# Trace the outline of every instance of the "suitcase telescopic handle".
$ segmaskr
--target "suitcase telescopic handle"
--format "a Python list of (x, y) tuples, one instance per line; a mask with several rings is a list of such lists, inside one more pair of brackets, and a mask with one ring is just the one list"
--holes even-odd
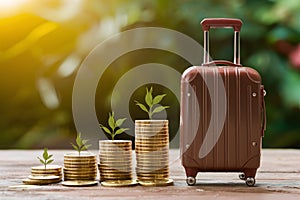
[(209, 32), (210, 28), (233, 28), (234, 30), (234, 59), (233, 63), (232, 63), (228, 61), (216, 61), (210, 62), (215, 64), (227, 62), (227, 64), (231, 64), (235, 66), (240, 66), (240, 32), (242, 24), (242, 22), (240, 19), (228, 18), (207, 18), (201, 21), (202, 28), (204, 32), (204, 57), (203, 64), (206, 65), (210, 64), (209, 59)]

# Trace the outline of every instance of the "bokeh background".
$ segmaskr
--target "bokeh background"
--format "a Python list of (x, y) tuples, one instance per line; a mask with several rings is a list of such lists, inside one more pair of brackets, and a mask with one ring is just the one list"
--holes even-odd
[[(267, 115), (267, 129), (263, 142), (264, 147), (275, 148), (300, 148), (300, 5), (298, 0), (214, 0), (208, 1), (188, 0), (5, 0), (0, 0), (0, 89), (1, 93), (0, 104), (0, 148), (41, 148), (45, 146), (49, 148), (71, 148), (70, 142), (76, 138), (76, 131), (72, 115), (72, 89), (77, 70), (84, 59), (96, 45), (113, 35), (122, 31), (138, 27), (156, 26), (176, 30), (189, 36), (202, 44), (203, 38), (202, 30), (199, 24), (202, 19), (208, 17), (230, 17), (242, 19), (244, 23), (241, 33), (241, 60), (243, 65), (253, 67), (261, 74), (267, 93), (266, 99)], [(172, 67), (181, 73), (191, 64), (174, 54), (160, 50), (146, 49), (132, 52), (117, 59), (106, 71), (98, 88), (102, 95), (96, 95), (96, 105), (97, 115), (100, 123), (105, 124), (110, 110), (110, 96), (114, 85), (123, 73), (138, 65), (153, 62), (161, 63)], [(212, 42), (211, 55), (214, 58), (232, 60), (232, 31), (217, 30), (212, 32), (211, 37)], [(172, 92), (160, 85), (154, 85), (155, 94), (167, 93), (167, 97), (161, 103), (172, 107), (168, 111), (168, 118), (171, 122), (170, 133), (174, 133), (178, 130), (179, 118), (179, 103)], [(133, 103), (129, 105), (130, 113), (134, 119), (146, 117)], [(145, 87), (140, 87), (133, 95), (132, 99), (143, 101)], [(116, 139), (127, 137), (120, 135)]]

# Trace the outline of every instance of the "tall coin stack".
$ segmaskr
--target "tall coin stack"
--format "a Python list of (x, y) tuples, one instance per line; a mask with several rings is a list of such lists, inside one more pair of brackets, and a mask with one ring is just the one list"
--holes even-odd
[(64, 166), (63, 170), (64, 174), (64, 180), (63, 185), (70, 186), (76, 186), (93, 185), (97, 184), (96, 177), (97, 179), (97, 174), (96, 155), (86, 152), (82, 152), (80, 155), (77, 153), (64, 154)]
[(45, 169), (45, 166), (36, 166), (31, 168), (31, 174), (28, 178), (23, 180), (23, 183), (33, 185), (43, 185), (57, 183), (61, 181), (62, 179), (62, 167), (57, 165), (47, 165)]
[(132, 166), (132, 144), (131, 140), (99, 140), (99, 158), (100, 162), (98, 166), (100, 174), (100, 181), (103, 186), (124, 186), (135, 185), (137, 181), (133, 181)]
[(173, 180), (169, 178), (169, 137), (168, 120), (135, 120), (135, 146), (137, 166), (136, 167), (137, 180), (139, 184), (146, 186), (164, 186), (173, 184)]

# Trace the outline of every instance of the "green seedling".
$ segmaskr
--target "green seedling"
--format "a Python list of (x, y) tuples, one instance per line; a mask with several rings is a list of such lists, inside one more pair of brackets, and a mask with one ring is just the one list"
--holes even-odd
[(103, 126), (105, 125), (100, 124), (100, 126), (104, 131), (110, 135), (113, 141), (115, 136), (120, 134), (127, 130), (130, 130), (127, 128), (120, 128), (120, 127), (124, 122), (127, 119), (125, 118), (120, 119), (116, 120), (115, 120), (114, 116), (114, 112), (110, 112), (112, 113), (109, 113), (108, 124), (110, 128)]
[(47, 166), (47, 165), (53, 162), (55, 160), (50, 158), (54, 157), (52, 156), (54, 155), (49, 155), (47, 151), (49, 150), (46, 148), (44, 148), (43, 157), (43, 159), (42, 159), (39, 157), (37, 157), (41, 163), (45, 166), (45, 170)]
[(76, 145), (72, 143), (71, 144), (76, 151), (78, 151), (80, 157), (80, 155), (81, 151), (85, 150), (89, 150), (87, 149), (92, 145), (88, 144), (87, 145), (88, 140), (83, 140), (81, 137), (81, 133), (78, 133), (77, 136), (76, 141)]
[(149, 119), (152, 119), (153, 114), (158, 113), (168, 108), (169, 108), (169, 106), (165, 106), (159, 105), (159, 104), (166, 95), (167, 94), (164, 94), (158, 95), (153, 98), (152, 91), (153, 93), (153, 88), (151, 87), (149, 91), (147, 87), (146, 89), (146, 93), (145, 98), (146, 105), (139, 103), (141, 102), (135, 101), (136, 105), (140, 107), (143, 111), (147, 112)]

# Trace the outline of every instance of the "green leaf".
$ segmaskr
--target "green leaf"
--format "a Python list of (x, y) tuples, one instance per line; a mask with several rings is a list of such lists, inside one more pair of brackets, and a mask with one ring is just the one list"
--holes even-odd
[(170, 107), (168, 106), (159, 106), (155, 108), (152, 112), (152, 114), (160, 112), (165, 109)]
[(88, 141), (89, 140), (82, 140), (82, 145), (85, 145)]
[(147, 87), (146, 90), (145, 101), (148, 106), (151, 107), (153, 105), (152, 101), (153, 103), (152, 90), (152, 86), (149, 92)]
[(114, 112), (112, 112), (109, 116), (108, 123), (111, 129), (114, 130), (115, 128)]
[(116, 127), (118, 127), (122, 125), (126, 119), (127, 118), (121, 118), (123, 119), (118, 119), (116, 122)]
[(157, 95), (153, 100), (153, 104), (158, 104), (166, 95), (167, 94), (163, 94), (161, 95)]
[(106, 133), (111, 134), (111, 131), (106, 127), (100, 124), (100, 126)]
[(77, 146), (72, 143), (71, 144), (75, 150), (79, 151), (79, 150), (78, 146)]
[(44, 148), (44, 151), (43, 156), (44, 160), (47, 160), (48, 159), (48, 155), (47, 148)]
[(118, 129), (115, 133), (115, 135), (121, 134), (122, 133), (127, 130), (129, 130), (129, 128), (122, 128)]
[(49, 159), (53, 157), (53, 155), (49, 155), (47, 159)]
[(86, 150), (92, 145), (90, 144), (86, 145), (84, 145), (84, 149), (82, 150)]
[(37, 157), (42, 164), (45, 164), (45, 161), (38, 157)]
[(46, 166), (47, 165), (53, 162), (54, 160), (52, 158), (51, 160), (49, 160), (46, 162)]
[(77, 134), (76, 143), (79, 147), (80, 146), (82, 145), (81, 133), (79, 133)]
[(146, 107), (142, 104), (137, 101), (135, 101), (136, 105), (137, 105), (144, 111), (148, 113), (148, 111)]

